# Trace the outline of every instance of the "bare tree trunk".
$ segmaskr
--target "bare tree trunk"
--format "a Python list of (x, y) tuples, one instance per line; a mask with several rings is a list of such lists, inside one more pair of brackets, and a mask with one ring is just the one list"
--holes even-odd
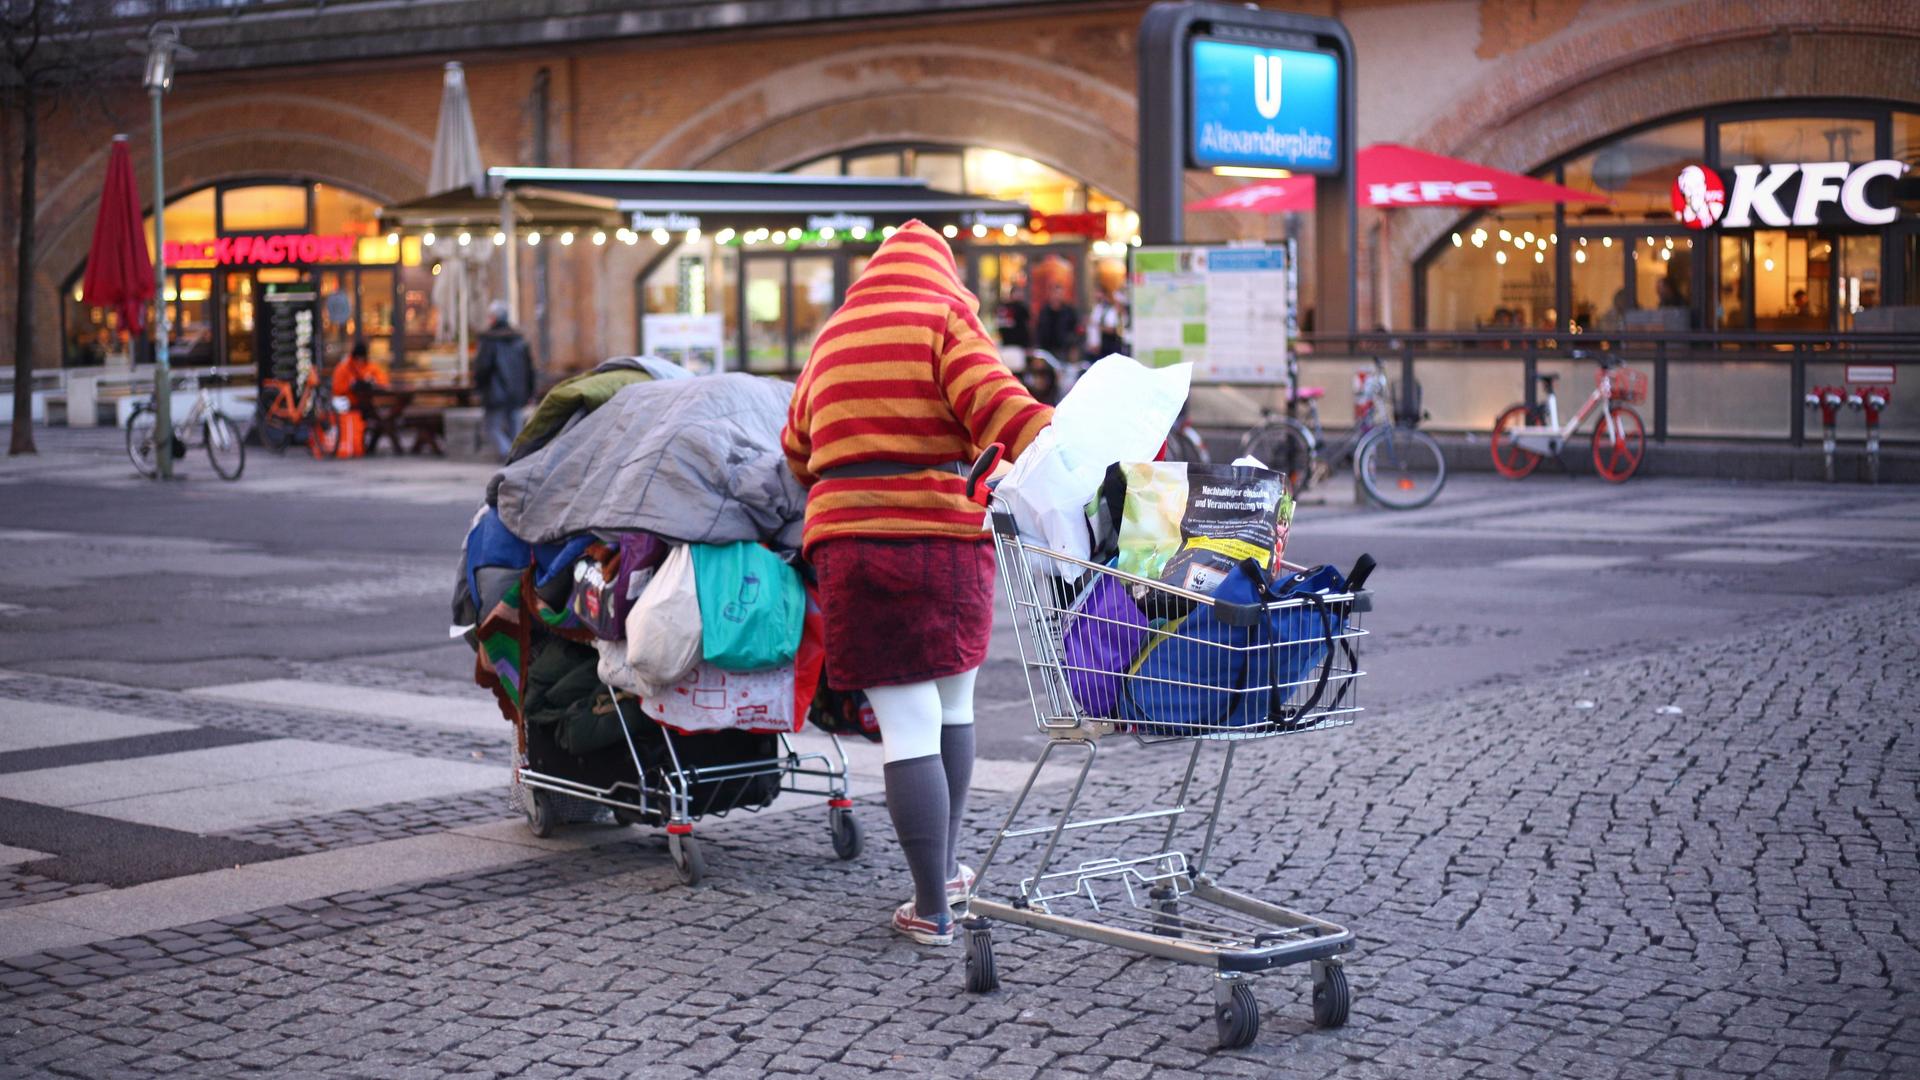
[(22, 173), (19, 188), (19, 215), (16, 256), (16, 302), (13, 411), (10, 456), (37, 453), (34, 442), (32, 422), (33, 340), (33, 282), (36, 211), (37, 137), (37, 101), (28, 81), (22, 88)]

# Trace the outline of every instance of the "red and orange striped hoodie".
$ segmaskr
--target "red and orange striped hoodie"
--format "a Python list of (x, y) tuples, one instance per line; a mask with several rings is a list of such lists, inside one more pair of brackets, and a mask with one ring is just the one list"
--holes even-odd
[(984, 537), (983, 512), (966, 494), (963, 476), (930, 469), (882, 477), (820, 479), (824, 471), (865, 461), (929, 466), (974, 460), (985, 445), (1000, 441), (1015, 458), (1052, 419), (1052, 409), (1036, 401), (1008, 369), (978, 321), (976, 298), (961, 284), (951, 250), (937, 232), (914, 220), (883, 242), (848, 290), (845, 301), (821, 329), (794, 392), (782, 441), (791, 469), (810, 489), (802, 546), (836, 538)]

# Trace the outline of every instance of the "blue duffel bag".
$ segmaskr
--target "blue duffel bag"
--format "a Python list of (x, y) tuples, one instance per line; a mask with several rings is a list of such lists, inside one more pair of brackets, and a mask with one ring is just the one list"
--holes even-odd
[[(1271, 725), (1283, 730), (1299, 723), (1321, 703), (1331, 673), (1334, 643), (1344, 631), (1346, 613), (1327, 603), (1322, 594), (1345, 592), (1345, 578), (1329, 565), (1272, 582), (1256, 561), (1246, 560), (1219, 586), (1211, 600), (1155, 631), (1122, 681), (1120, 717), (1137, 725), (1136, 733), (1154, 736), (1196, 735)], [(1282, 599), (1300, 602), (1277, 610), (1267, 606)]]

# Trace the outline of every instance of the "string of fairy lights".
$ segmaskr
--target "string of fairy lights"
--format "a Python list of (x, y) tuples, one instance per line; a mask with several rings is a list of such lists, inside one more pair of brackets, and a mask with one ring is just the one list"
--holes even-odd
[[(1449, 239), (1455, 248), (1470, 246), (1479, 249), (1493, 248), (1493, 260), (1498, 265), (1507, 265), (1511, 259), (1522, 258), (1530, 254), (1534, 263), (1545, 264), (1549, 254), (1559, 243), (1557, 231), (1539, 235), (1530, 230), (1515, 231), (1501, 226), (1494, 233), (1482, 226), (1465, 233), (1453, 231)], [(1693, 250), (1693, 238), (1681, 237), (1677, 246), (1675, 238), (1645, 235), (1645, 245), (1660, 261), (1670, 261), (1675, 250)], [(1611, 235), (1596, 237), (1578, 236), (1571, 258), (1578, 265), (1589, 261), (1588, 249), (1594, 243), (1604, 250), (1616, 247), (1616, 238)], [(1619, 237), (1619, 243), (1623, 250), (1632, 250), (1633, 237)], [(1633, 249), (1634, 258), (1641, 254)]]
[[(644, 240), (662, 248), (677, 242), (698, 243), (704, 238), (720, 246), (794, 248), (828, 245), (837, 241), (865, 242), (877, 233), (880, 239), (893, 237), (898, 227), (890, 225), (873, 229), (857, 225), (839, 230), (833, 227), (773, 229), (765, 227), (743, 230), (726, 227), (709, 234), (696, 225), (676, 233), (660, 227), (644, 232), (621, 226), (611, 231), (601, 228), (531, 227), (514, 231), (525, 246), (534, 247), (551, 242), (567, 248), (580, 241), (599, 248), (612, 243), (633, 247)], [(504, 246), (508, 235), (497, 227), (483, 230), (461, 229), (449, 233), (427, 228), (417, 234), (422, 247), (435, 254), (481, 245)], [(972, 238), (983, 240), (998, 235), (1012, 240), (1022, 232), (1014, 223), (993, 227), (976, 223), (965, 230)], [(397, 248), (402, 242), (402, 232), (394, 229), (386, 234), (387, 246)], [(958, 238), (964, 230), (950, 223), (939, 230), (948, 239)], [(1138, 236), (1109, 245), (1118, 250), (1141, 243)]]

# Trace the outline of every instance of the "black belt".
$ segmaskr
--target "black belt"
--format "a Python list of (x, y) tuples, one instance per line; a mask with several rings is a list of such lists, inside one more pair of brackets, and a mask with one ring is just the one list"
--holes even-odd
[(824, 480), (862, 479), (903, 475), (923, 471), (934, 471), (945, 472), (960, 476), (967, 476), (971, 467), (965, 463), (952, 461), (933, 464), (910, 464), (898, 462), (873, 460), (832, 467), (820, 471), (819, 477)]

